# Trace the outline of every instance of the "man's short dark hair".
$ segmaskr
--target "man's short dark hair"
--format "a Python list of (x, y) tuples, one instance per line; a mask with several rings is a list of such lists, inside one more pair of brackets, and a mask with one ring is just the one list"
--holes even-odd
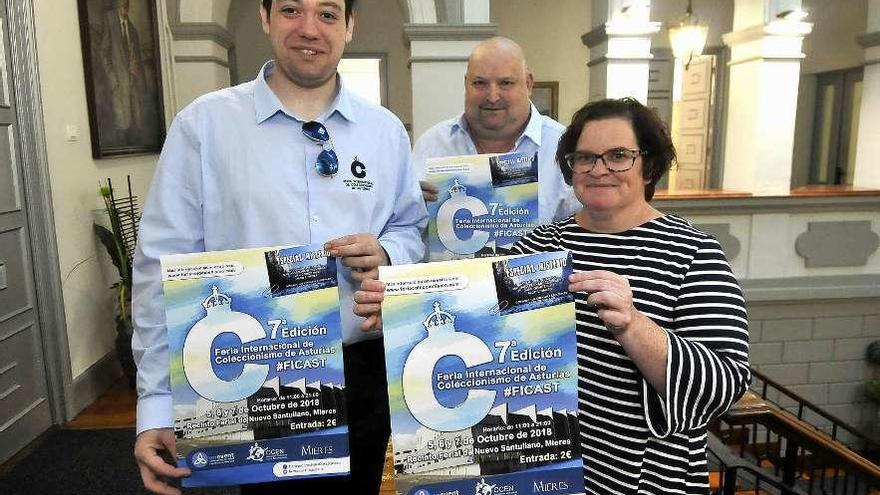
[[(345, 6), (345, 11), (346, 25), (350, 20), (353, 12), (354, 6), (356, 0), (344, 0)], [(263, 9), (267, 12), (267, 17), (269, 17), (271, 13), (271, 9), (273, 0), (261, 0)]]
[(612, 118), (622, 118), (630, 122), (637, 140), (638, 147), (647, 153), (643, 156), (643, 178), (649, 180), (645, 187), (645, 200), (650, 201), (654, 194), (656, 185), (671, 166), (676, 157), (676, 152), (666, 126), (655, 112), (630, 96), (620, 99), (606, 99), (588, 103), (575, 112), (569, 125), (559, 140), (556, 156), (557, 163), (567, 184), (572, 185), (572, 173), (565, 162), (565, 155), (576, 150), (577, 142), (585, 125), (590, 122)]

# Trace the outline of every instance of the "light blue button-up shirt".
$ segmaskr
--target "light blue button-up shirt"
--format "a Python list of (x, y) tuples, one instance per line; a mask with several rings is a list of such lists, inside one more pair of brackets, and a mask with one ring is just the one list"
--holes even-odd
[[(539, 191), (538, 205), (539, 223), (546, 224), (563, 219), (580, 209), (581, 205), (576, 198), (571, 187), (565, 181), (555, 159), (558, 141), (566, 128), (549, 117), (540, 114), (532, 104), (530, 118), (521, 136), (516, 140), (514, 148), (511, 152), (522, 152), (532, 155), (537, 152), (538, 156)], [(419, 177), (424, 177), (426, 159), (449, 156), (472, 155), (478, 153), (467, 129), (467, 122), (463, 116), (437, 123), (416, 140), (413, 152), (413, 162)]]
[[(394, 265), (419, 261), (425, 252), (420, 233), (426, 223), (426, 211), (410, 160), (409, 138), (399, 119), (387, 110), (362, 99), (341, 86), (334, 101), (318, 120), (326, 126), (339, 159), (339, 172), (333, 177), (320, 176), (314, 167), (321, 147), (301, 134), (303, 119), (284, 108), (265, 80), (275, 64), (268, 62), (254, 81), (204, 95), (182, 110), (171, 125), (143, 212), (134, 267), (133, 310), (135, 330), (133, 348), (138, 367), (138, 431), (172, 426), (172, 408), (169, 384), (169, 358), (159, 261), (160, 255), (271, 246), (321, 243), (347, 234), (370, 233), (377, 237)], [(347, 268), (338, 265), (343, 342), (347, 344), (380, 335), (363, 333), (352, 310), (354, 283)]]

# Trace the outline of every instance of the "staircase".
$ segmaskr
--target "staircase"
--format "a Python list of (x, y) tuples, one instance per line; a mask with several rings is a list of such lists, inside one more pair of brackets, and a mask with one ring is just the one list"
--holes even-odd
[[(753, 386), (736, 405), (710, 427), (709, 446), (709, 460), (712, 473), (712, 493), (720, 495), (751, 494), (775, 494), (880, 495), (880, 468), (875, 463), (880, 455), (880, 443), (849, 426), (838, 418), (826, 412), (753, 369)], [(767, 397), (777, 397), (795, 405), (790, 408), (782, 408)], [(819, 427), (820, 422), (829, 426)]]

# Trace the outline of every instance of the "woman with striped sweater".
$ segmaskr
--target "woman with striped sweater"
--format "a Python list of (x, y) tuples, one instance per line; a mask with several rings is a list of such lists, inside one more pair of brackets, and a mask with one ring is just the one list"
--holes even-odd
[[(519, 253), (565, 250), (571, 251), (574, 271), (568, 288), (574, 292), (577, 336), (580, 440), (587, 494), (703, 494), (709, 491), (706, 452), (708, 423), (729, 408), (744, 393), (751, 379), (748, 364), (748, 324), (742, 293), (717, 240), (677, 216), (664, 214), (649, 205), (656, 185), (675, 159), (675, 151), (666, 129), (654, 113), (635, 100), (628, 98), (590, 103), (580, 109), (561, 138), (556, 156), (566, 181), (570, 184), (583, 207), (570, 218), (537, 228), (513, 247)], [(355, 313), (365, 316), (364, 329), (380, 325), (379, 307), (384, 286), (376, 281), (365, 281), (355, 296)]]
[(748, 324), (742, 293), (716, 240), (679, 217), (661, 213), (649, 204), (656, 185), (676, 156), (669, 135), (656, 115), (633, 98), (592, 102), (579, 109), (560, 141), (556, 158), (567, 181), (584, 207), (571, 218), (533, 230), (514, 247), (521, 252), (571, 250), (574, 268), (570, 288), (575, 297), (579, 376), (579, 420), (586, 493), (605, 494), (692, 494), (709, 492), (706, 453), (706, 424), (729, 408), (745, 391), (751, 379), (748, 364)]

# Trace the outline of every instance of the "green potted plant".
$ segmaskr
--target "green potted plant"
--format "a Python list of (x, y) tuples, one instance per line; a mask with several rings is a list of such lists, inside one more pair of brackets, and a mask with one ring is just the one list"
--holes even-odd
[(116, 296), (116, 312), (114, 317), (116, 330), (115, 346), (120, 364), (130, 386), (134, 387), (136, 378), (136, 366), (132, 355), (131, 342), (133, 327), (131, 310), (132, 262), (137, 235), (137, 227), (140, 217), (135, 198), (131, 193), (131, 183), (128, 177), (128, 196), (120, 198), (116, 196), (110, 179), (99, 186), (99, 193), (103, 200), (104, 208), (109, 220), (109, 226), (102, 225), (97, 222), (93, 224), (94, 232), (106, 250), (113, 264), (118, 271), (119, 280), (111, 286)]

